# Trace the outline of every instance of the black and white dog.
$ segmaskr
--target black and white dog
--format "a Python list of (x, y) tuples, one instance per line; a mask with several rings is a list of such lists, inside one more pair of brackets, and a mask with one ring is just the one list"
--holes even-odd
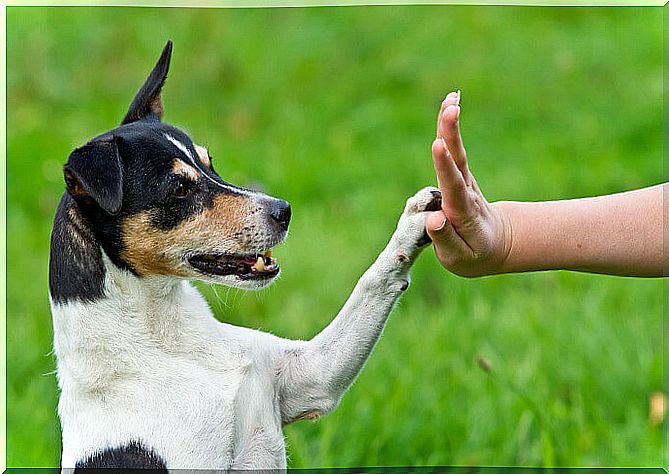
[(50, 292), (60, 393), (59, 412), (62, 428), (62, 464), (63, 468), (246, 469), (273, 469), (287, 466), (281, 426), (298, 420), (315, 418), (334, 409), (363, 366), (400, 294), (408, 287), (409, 267), (427, 242), (424, 230), (425, 211), (439, 208), (440, 197), (435, 188), (425, 188), (409, 200), (389, 244), (359, 281), (348, 301), (330, 325), (310, 341), (291, 340), (218, 322), (200, 293), (188, 281), (194, 279), (245, 289), (263, 288), (279, 275), (279, 267), (270, 250), (285, 238), (292, 210), (287, 202), (227, 183), (215, 172), (206, 149), (193, 143), (183, 131), (161, 122), (163, 111), (161, 91), (167, 73), (173, 44), (168, 42), (157, 64), (131, 104), (122, 124), (72, 152), (64, 169), (66, 190), (57, 209), (51, 241)]

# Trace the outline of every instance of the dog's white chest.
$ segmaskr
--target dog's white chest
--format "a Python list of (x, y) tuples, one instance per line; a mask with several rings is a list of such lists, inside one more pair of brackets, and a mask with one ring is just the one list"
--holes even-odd
[(170, 468), (186, 468), (201, 467), (226, 469), (230, 467), (234, 459), (236, 428), (235, 397), (243, 376), (242, 370), (220, 372), (190, 364), (173, 364), (161, 372), (119, 381), (98, 394), (73, 393), (63, 392), (59, 408), (63, 426), (63, 466), (73, 466), (79, 460), (103, 446), (123, 446), (133, 439), (155, 451)]
[(241, 465), (252, 467), (285, 466), (284, 446), (273, 383), (274, 375), (265, 352), (259, 350), (255, 332), (217, 323), (198, 293), (189, 286), (184, 286), (178, 299), (189, 311), (171, 308), (172, 314), (179, 314), (181, 325), (169, 327), (163, 324), (171, 314), (164, 311), (156, 326), (144, 316), (116, 310), (123, 303), (107, 300), (91, 304), (71, 303), (53, 306), (59, 381), (62, 389), (59, 408), (63, 432), (62, 467), (71, 467), (106, 448), (121, 447), (135, 441), (152, 450), (171, 468), (227, 469)]

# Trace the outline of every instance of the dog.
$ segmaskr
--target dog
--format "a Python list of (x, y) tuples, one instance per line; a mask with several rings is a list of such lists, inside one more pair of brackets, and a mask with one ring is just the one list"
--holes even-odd
[(287, 465), (282, 427), (299, 420), (314, 419), (331, 412), (357, 376), (373, 348), (396, 301), (409, 285), (409, 269), (428, 240), (424, 230), (426, 212), (441, 207), (437, 188), (425, 188), (408, 200), (390, 242), (362, 277), (336, 318), (312, 340), (287, 340), (267, 333), (218, 322), (191, 279), (250, 290), (265, 287), (278, 277), (281, 268), (270, 250), (285, 239), (292, 213), (289, 202), (231, 184), (219, 177), (205, 148), (194, 143), (185, 132), (163, 122), (162, 92), (173, 48), (170, 40), (118, 127), (96, 137), (71, 153), (63, 170), (66, 188), (56, 212), (51, 241), (49, 285), (60, 396), (58, 410), (62, 431), (62, 468), (69, 469), (103, 468), (200, 469), (284, 469)]

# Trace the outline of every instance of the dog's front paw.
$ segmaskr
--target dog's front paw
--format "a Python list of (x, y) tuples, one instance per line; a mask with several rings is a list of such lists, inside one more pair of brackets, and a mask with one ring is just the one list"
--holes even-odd
[(419, 250), (430, 242), (430, 240), (425, 229), (425, 222), (428, 211), (436, 211), (441, 209), (441, 195), (439, 191), (436, 187), (426, 187), (417, 192), (415, 195), (408, 199), (403, 213), (399, 221), (398, 226), (393, 239), (397, 245), (401, 256), (405, 257), (407, 261), (412, 259), (417, 255)]

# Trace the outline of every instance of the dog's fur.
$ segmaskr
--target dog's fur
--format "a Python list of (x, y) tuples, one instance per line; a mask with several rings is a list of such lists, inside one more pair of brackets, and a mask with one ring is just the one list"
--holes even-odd
[(52, 236), (50, 270), (50, 290), (60, 398), (59, 405), (63, 441), (62, 462), (63, 468), (112, 467), (168, 469), (273, 469), (287, 466), (281, 426), (302, 419), (313, 419), (332, 411), (361, 369), (378, 338), (397, 298), (407, 287), (410, 266), (425, 243), (424, 211), (439, 207), (439, 194), (434, 188), (426, 188), (409, 200), (387, 247), (359, 281), (346, 304), (330, 325), (310, 341), (294, 341), (218, 322), (200, 293), (188, 281), (194, 279), (248, 289), (264, 287), (278, 275), (278, 263), (266, 252), (285, 238), (291, 211), (287, 202), (224, 182), (213, 169), (207, 151), (193, 143), (185, 133), (161, 122), (163, 108), (160, 92), (167, 73), (172, 46), (168, 43), (155, 68), (133, 101), (121, 125), (73, 151), (64, 169), (67, 188), (56, 213)]

